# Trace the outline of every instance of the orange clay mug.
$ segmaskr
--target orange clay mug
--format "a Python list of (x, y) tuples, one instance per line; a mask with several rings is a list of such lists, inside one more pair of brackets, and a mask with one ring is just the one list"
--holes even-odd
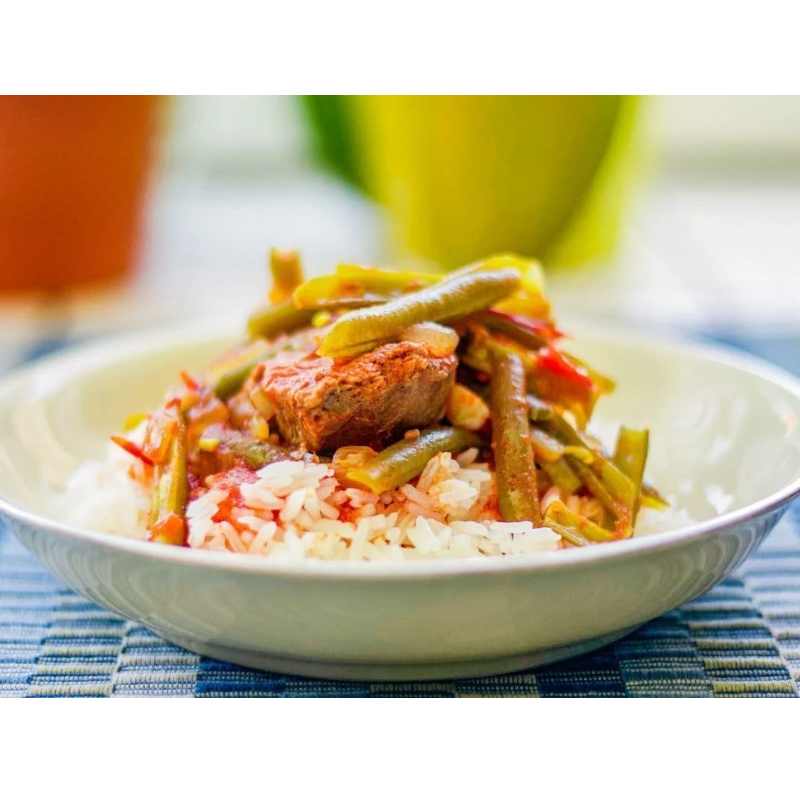
[(155, 135), (160, 98), (152, 96), (0, 96), (0, 292), (60, 291), (81, 285), (108, 283), (129, 273), (135, 263), (144, 200)]

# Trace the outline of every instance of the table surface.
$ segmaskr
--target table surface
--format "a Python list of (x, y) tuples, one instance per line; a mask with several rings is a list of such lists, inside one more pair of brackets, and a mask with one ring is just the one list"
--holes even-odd
[[(578, 659), (514, 675), (473, 680), (410, 684), (341, 683), (258, 672), (199, 657), (168, 644), (140, 625), (120, 618), (68, 590), (38, 564), (0, 524), (0, 696), (68, 695), (323, 696), (800, 696), (800, 506), (796, 504), (765, 544), (735, 573), (704, 596), (648, 624), (621, 641)], [(551, 290), (558, 312), (657, 328), (701, 332), (748, 350), (800, 374), (800, 277), (795, 254), (800, 251), (800, 184), (779, 180), (686, 179), (661, 178), (645, 193), (632, 216), (621, 252), (613, 266), (564, 272), (551, 277)], [(321, 271), (341, 257), (380, 263), (384, 237), (379, 212), (329, 179), (309, 174), (250, 184), (205, 183), (174, 178), (160, 185), (152, 198), (144, 258), (134, 281), (118, 290), (77, 297), (0, 303), (0, 372), (70, 342), (184, 317), (247, 309), (263, 287), (264, 248), (269, 244), (300, 245), (313, 271)]]

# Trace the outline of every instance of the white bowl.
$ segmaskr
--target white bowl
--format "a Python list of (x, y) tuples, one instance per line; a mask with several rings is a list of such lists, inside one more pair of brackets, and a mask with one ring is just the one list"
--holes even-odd
[(775, 525), (790, 500), (800, 493), (800, 380), (757, 360), (713, 346), (656, 342), (636, 334), (583, 330), (571, 349), (619, 382), (617, 392), (599, 403), (597, 415), (603, 428), (618, 422), (652, 429), (648, 477), (698, 522), (667, 532), (611, 544), (532, 556), (402, 563), (273, 562), (254, 556), (196, 551), (130, 540), (65, 525), (48, 512), (55, 487), (84, 459), (103, 455), (108, 437), (129, 413), (155, 405), (180, 368), (196, 368), (235, 337), (209, 331), (207, 323), (170, 331), (145, 334), (63, 352), (5, 378), (0, 385), (0, 512), (22, 543), (67, 584), (90, 599), (156, 631), (168, 640), (205, 655), (263, 669), (339, 679), (401, 680), (472, 676), (517, 670), (575, 655), (599, 647), (710, 589), (751, 552)]

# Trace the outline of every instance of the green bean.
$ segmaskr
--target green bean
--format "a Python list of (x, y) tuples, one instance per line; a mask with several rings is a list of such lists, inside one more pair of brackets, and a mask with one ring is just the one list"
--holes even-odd
[(595, 460), (588, 466), (600, 479), (617, 502), (621, 503), (627, 511), (632, 512), (638, 494), (632, 481), (609, 460), (604, 457), (596, 455)]
[(482, 350), (474, 346), (473, 343), (469, 343), (465, 349), (459, 355), (460, 363), (479, 373), (487, 375), (491, 375), (492, 369), (488, 356), (488, 351), (484, 349)]
[(638, 494), (632, 481), (609, 460), (604, 457), (597, 456), (589, 468), (594, 471), (608, 488), (613, 497), (627, 509), (632, 511)]
[(599, 543), (613, 541), (618, 538), (615, 534), (597, 525), (584, 517), (569, 510), (562, 502), (555, 500), (548, 506), (545, 516), (545, 524), (555, 523), (585, 539), (591, 542)]
[[(242, 387), (258, 364), (274, 356), (283, 349), (291, 349), (291, 343), (283, 339), (279, 342), (269, 342), (263, 339), (257, 339), (249, 344), (245, 350), (232, 359), (226, 359), (224, 363), (211, 366), (209, 381), (216, 396), (224, 402), (241, 390)], [(229, 365), (225, 372), (219, 372), (221, 366)], [(314, 312), (308, 312), (313, 316)]]
[(588, 451), (593, 459), (590, 465), (583, 463), (587, 460), (584, 456), (579, 457), (573, 452), (568, 452), (567, 460), (585, 484), (584, 470), (588, 470), (596, 479), (593, 483), (601, 492), (605, 490), (613, 499), (616, 504), (631, 511), (637, 494), (633, 482), (606, 458), (588, 444), (581, 434), (577, 431), (554, 409), (553, 416), (542, 423), (547, 430), (566, 445)]
[(176, 424), (169, 447), (168, 461), (160, 468), (154, 494), (153, 513), (151, 528), (151, 540), (165, 544), (180, 545), (184, 544), (186, 530), (185, 521), (185, 508), (189, 495), (188, 472), (188, 457), (186, 425), (178, 401), (169, 408), (174, 416)]
[(492, 351), (493, 377), (491, 385), (492, 437), (495, 460), (498, 502), (502, 518), (507, 521), (531, 520), (537, 526), (541, 520), (538, 498), (537, 478), (529, 423), (525, 384), (525, 373), (522, 361), (518, 355), (499, 350)]
[(273, 247), (270, 252), (270, 269), (272, 276), (272, 288), (269, 295), (270, 302), (275, 305), (289, 300), (297, 287), (303, 283), (303, 273), (299, 253), (295, 250), (281, 250)]
[(565, 456), (568, 464), (580, 480), (589, 490), (616, 518), (624, 530), (630, 532), (634, 515), (637, 493), (633, 482), (612, 463), (594, 448), (553, 408), (553, 414), (541, 423), (549, 432), (566, 445)]
[(298, 309), (293, 300), (290, 299), (276, 305), (262, 308), (253, 313), (248, 319), (247, 328), (249, 336), (253, 339), (272, 339), (282, 333), (291, 333), (310, 324), (315, 311), (308, 309)]
[(383, 450), (359, 468), (348, 471), (347, 477), (350, 482), (364, 487), (372, 492), (379, 493), (393, 489), (406, 483), (421, 473), (432, 457), (441, 452), (458, 452), (481, 444), (481, 439), (476, 435), (463, 429), (437, 426), (420, 431), (416, 438), (403, 439)]
[(630, 479), (633, 484), (635, 496), (634, 511), (634, 521), (639, 507), (644, 471), (648, 452), (649, 438), (649, 433), (646, 429), (638, 431), (620, 427), (615, 450), (612, 460), (613, 464), (625, 475)]
[(641, 505), (658, 510), (664, 510), (669, 508), (669, 502), (653, 487), (646, 482), (643, 482), (640, 497)]
[[(635, 513), (635, 500), (630, 502), (626, 499), (621, 499), (613, 483), (609, 483), (608, 479), (599, 475), (590, 467), (583, 464), (580, 460), (573, 457), (567, 457), (568, 462), (577, 475), (590, 492), (603, 506), (606, 510), (605, 525), (615, 528), (624, 539), (632, 536)], [(630, 486), (630, 481), (619, 473)], [(610, 462), (604, 462), (607, 466)]]
[(388, 298), (381, 294), (367, 291), (363, 285), (357, 282), (344, 281), (336, 275), (311, 278), (296, 289), (293, 296), (293, 300), (297, 308), (316, 310), (326, 310), (336, 308), (358, 308), (385, 303)]
[(528, 413), (529, 419), (533, 422), (539, 422), (552, 419), (556, 412), (554, 408), (545, 401), (540, 400), (534, 396), (529, 394), (527, 398), (529, 409)]
[(542, 400), (538, 402), (551, 410), (549, 417), (542, 414), (542, 425), (553, 435), (566, 445), (585, 448), (589, 446), (582, 436), (566, 419), (563, 415), (558, 412), (556, 408)]
[(357, 308), (384, 303), (398, 295), (418, 290), (439, 281), (439, 276), (419, 272), (383, 270), (378, 268), (343, 264), (338, 266), (335, 275), (322, 276), (310, 279), (296, 289), (294, 293), (294, 300), (297, 307), (319, 310), (337, 307)]
[(614, 454), (612, 458), (613, 463), (627, 476), (632, 480), (638, 492), (641, 486), (648, 449), (649, 435), (647, 430), (632, 430), (624, 427), (620, 427)]
[(565, 446), (560, 442), (549, 435), (539, 428), (531, 428), (531, 438), (534, 454), (538, 463), (559, 461), (564, 455), (565, 451)]
[(229, 451), (245, 462), (249, 468), (256, 470), (278, 461), (291, 460), (290, 451), (283, 447), (258, 440), (244, 434), (237, 430), (221, 425), (211, 425), (206, 430), (203, 436), (220, 441), (218, 447), (222, 452)]
[(582, 446), (564, 445), (564, 451), (565, 455), (572, 455), (585, 464), (590, 465), (594, 464), (598, 458), (597, 454), (586, 446)]
[(560, 489), (564, 495), (568, 495), (578, 491), (582, 485), (581, 481), (569, 466), (564, 458), (552, 462), (542, 461), (540, 465), (544, 471), (550, 478), (554, 485)]
[(215, 394), (221, 401), (225, 402), (240, 390), (255, 368), (266, 357), (262, 355), (237, 366), (222, 374), (214, 383), (213, 390)]
[(416, 291), (424, 287), (439, 282), (443, 276), (432, 273), (428, 273), (406, 270), (388, 270), (375, 267), (351, 264), (339, 264), (336, 269), (336, 274), (340, 279), (359, 282), (369, 291), (381, 293), (385, 295), (399, 292), (406, 293)]
[(545, 514), (544, 523), (568, 542), (575, 546), (586, 546), (594, 544), (594, 543), (582, 535), (577, 529), (563, 525), (550, 518)]
[(624, 506), (616, 500), (600, 478), (586, 465), (578, 459), (570, 455), (567, 459), (567, 463), (590, 492), (615, 518), (619, 518), (625, 515)]
[(517, 315), (512, 315), (489, 310), (478, 315), (479, 321), (488, 329), (502, 334), (529, 349), (535, 351), (548, 345), (550, 341), (539, 333), (534, 326), (525, 324), (525, 319)]
[(422, 322), (454, 320), (490, 306), (515, 291), (521, 285), (518, 271), (509, 269), (463, 276), (446, 280), (416, 292), (396, 298), (383, 305), (351, 311), (337, 320), (325, 338), (318, 352), (321, 356), (338, 357), (358, 355), (395, 338), (411, 325)]
[(305, 299), (295, 302), (299, 307), (317, 311), (342, 312), (384, 304), (391, 298), (371, 293), (355, 296), (333, 296), (329, 298), (322, 297), (317, 300)]
[(539, 263), (512, 253), (500, 253), (465, 266), (453, 272), (448, 276), (448, 280), (468, 275), (473, 275), (480, 272), (488, 272), (509, 269), (514, 269), (519, 272), (521, 279), (521, 284), (520, 288), (528, 292), (534, 292), (541, 295), (544, 293), (544, 274)]

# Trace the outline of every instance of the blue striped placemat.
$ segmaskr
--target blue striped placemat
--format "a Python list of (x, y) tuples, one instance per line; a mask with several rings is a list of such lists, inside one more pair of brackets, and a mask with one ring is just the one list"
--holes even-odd
[[(265, 673), (197, 656), (167, 643), (138, 623), (127, 621), (73, 593), (37, 563), (0, 523), (0, 696), (230, 696), (299, 697), (342, 696), (361, 697), (548, 696), (677, 696), (686, 697), (741, 696), (800, 697), (800, 505), (795, 505), (761, 548), (738, 570), (707, 594), (649, 623), (621, 641), (580, 658), (518, 674), (472, 680), (390, 684), (347, 683)], [(800, 373), (800, 338), (727, 336), (719, 337)], [(29, 355), (37, 355), (58, 345), (51, 341), (40, 343)]]

